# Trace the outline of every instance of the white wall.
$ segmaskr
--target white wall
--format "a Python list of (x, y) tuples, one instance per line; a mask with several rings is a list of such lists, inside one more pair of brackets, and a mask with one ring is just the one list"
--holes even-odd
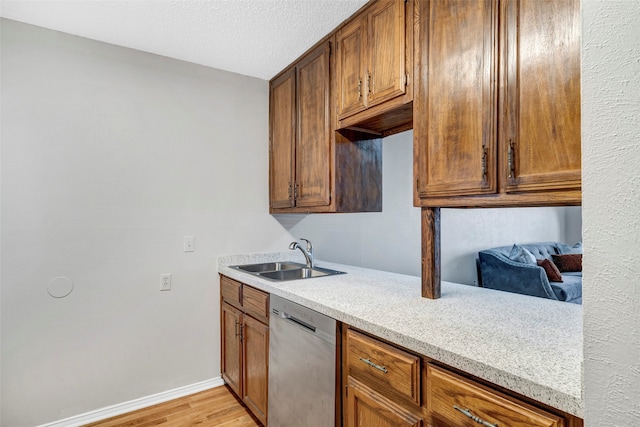
[(584, 255), (584, 371), (585, 427), (638, 426), (640, 418), (640, 265), (638, 259), (640, 246), (640, 1), (583, 0), (582, 101)]
[[(383, 144), (383, 213), (324, 215), (268, 215), (268, 82), (83, 39), (2, 19), (2, 73), (1, 249), (2, 426), (33, 426), (217, 377), (220, 373), (218, 288), (215, 260), (221, 254), (285, 250), (293, 236), (313, 239), (318, 258), (415, 275), (420, 275), (420, 213), (412, 204), (412, 132), (386, 138)], [(578, 209), (442, 210), (443, 278), (472, 284), (475, 279), (475, 254), (478, 249), (520, 241), (563, 240), (569, 243), (580, 240), (579, 208)], [(50, 279), (66, 275), (74, 282), (74, 290), (67, 298), (53, 299), (46, 291)], [(160, 273), (173, 273), (173, 291), (159, 292)], [(195, 235), (196, 253), (182, 253), (182, 236)]]
[[(2, 36), (2, 423), (6, 427), (32, 426), (219, 376), (219, 319), (216, 259), (219, 254), (283, 249), (292, 239), (268, 212), (268, 82), (3, 20)], [(50, 279), (63, 275), (73, 280), (74, 290), (67, 298), (54, 299), (46, 291)], [(160, 273), (173, 273), (173, 290), (159, 292)], [(183, 253), (183, 235), (195, 235), (195, 253)]]

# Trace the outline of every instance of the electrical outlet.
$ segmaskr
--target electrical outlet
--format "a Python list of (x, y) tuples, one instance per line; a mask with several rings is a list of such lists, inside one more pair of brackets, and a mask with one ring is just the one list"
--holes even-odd
[(166, 291), (171, 290), (171, 275), (172, 274), (169, 273), (165, 274), (161, 274), (161, 279), (160, 290), (162, 291)]
[(184, 252), (194, 252), (195, 248), (194, 247), (194, 236), (184, 236)]

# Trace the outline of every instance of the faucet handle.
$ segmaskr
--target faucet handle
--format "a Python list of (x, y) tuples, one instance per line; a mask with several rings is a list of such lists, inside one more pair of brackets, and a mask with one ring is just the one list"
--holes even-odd
[(313, 249), (313, 248), (312, 244), (310, 240), (303, 238), (301, 238), (299, 239), (306, 242), (306, 248), (308, 252), (312, 253)]

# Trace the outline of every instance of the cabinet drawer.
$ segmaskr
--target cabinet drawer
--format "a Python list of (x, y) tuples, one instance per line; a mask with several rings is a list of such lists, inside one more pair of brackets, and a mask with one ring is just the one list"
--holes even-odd
[(461, 376), (432, 365), (428, 365), (426, 374), (427, 392), (426, 401), (432, 427), (476, 427), (480, 425), (488, 426), (530, 427), (565, 427), (564, 419), (491, 389)]
[(348, 329), (347, 334), (347, 374), (382, 394), (392, 399), (398, 399), (420, 405), (420, 358), (363, 334)]
[(269, 312), (269, 294), (246, 285), (244, 284), (242, 294), (242, 304), (244, 312), (261, 321), (266, 324), (268, 324)]
[(242, 292), (241, 294), (242, 285), (241, 283), (222, 275), (220, 277), (220, 289), (222, 300), (236, 307), (237, 308), (241, 308), (242, 304), (241, 299)]

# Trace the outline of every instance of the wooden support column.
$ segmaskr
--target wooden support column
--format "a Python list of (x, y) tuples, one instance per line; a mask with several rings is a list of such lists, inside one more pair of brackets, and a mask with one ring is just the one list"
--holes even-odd
[(421, 222), (422, 234), (422, 297), (432, 299), (438, 299), (441, 295), (441, 263), (440, 252), (441, 248), (440, 241), (440, 208), (422, 208), (422, 218)]

